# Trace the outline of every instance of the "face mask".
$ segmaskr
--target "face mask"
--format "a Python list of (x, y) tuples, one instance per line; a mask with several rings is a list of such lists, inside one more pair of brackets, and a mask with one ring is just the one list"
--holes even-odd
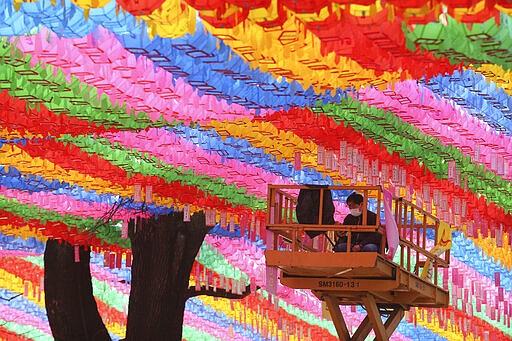
[(351, 215), (356, 217), (361, 215), (362, 212), (361, 212), (360, 208), (353, 208), (355, 209), (350, 209), (350, 213)]

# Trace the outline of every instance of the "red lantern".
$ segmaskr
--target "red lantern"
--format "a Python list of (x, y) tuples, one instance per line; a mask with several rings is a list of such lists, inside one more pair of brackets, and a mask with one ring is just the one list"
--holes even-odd
[(443, 3), (450, 8), (469, 8), (473, 7), (479, 2), (481, 1), (477, 0), (443, 0)]
[[(237, 8), (233, 11), (226, 8), (219, 8), (215, 16), (211, 16), (200, 12), (200, 17), (207, 22), (213, 26), (219, 28), (233, 28), (246, 19), (249, 13), (248, 9), (239, 7), (234, 5), (229, 5)], [(231, 14), (225, 14), (229, 12)]]
[(131, 14), (135, 16), (148, 15), (152, 13), (161, 7), (165, 0), (116, 0), (119, 5), (125, 10)]
[(230, 3), (239, 7), (248, 9), (250, 10), (260, 8), (267, 8), (270, 6), (271, 2), (270, 0), (226, 0), (226, 2)]
[(218, 9), (224, 7), (225, 2), (223, 1), (225, 0), (186, 0), (187, 3), (192, 7), (199, 11), (206, 10), (213, 10)]
[(323, 8), (330, 4), (330, 1), (326, 0), (308, 0), (310, 1), (302, 0), (283, 0), (279, 2), (284, 6), (296, 13), (318, 13)]
[(506, 8), (512, 8), (512, 2), (509, 0), (495, 0), (495, 4)]
[(386, 4), (392, 5), (399, 8), (420, 8), (424, 6), (427, 2), (426, 0), (411, 0), (407, 1), (399, 0), (386, 0)]

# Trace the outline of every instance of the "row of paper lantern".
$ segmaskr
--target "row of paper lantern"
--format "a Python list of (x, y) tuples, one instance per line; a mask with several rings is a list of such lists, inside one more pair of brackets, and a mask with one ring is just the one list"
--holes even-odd
[[(163, 56), (166, 54), (162, 54), (162, 51), (168, 51), (168, 49), (159, 49), (155, 43), (156, 42), (148, 42), (150, 41), (142, 43), (146, 45), (136, 46), (129, 46), (130, 49), (143, 51), (147, 51), (146, 48), (149, 48), (155, 51), (160, 51), (159, 55)], [(217, 85), (213, 84), (212, 85), (217, 88), (222, 89), (222, 92), (225, 93), (229, 90), (222, 87), (222, 84), (231, 82), (229, 77), (223, 77), (221, 83)], [(119, 37), (123, 39), (129, 39), (128, 37), (124, 35), (120, 35)], [(34, 15), (34, 11), (38, 9), (35, 8), (30, 10), (31, 15)], [(197, 60), (191, 64), (184, 64), (184, 66), (187, 65), (191, 65), (193, 64), (197, 66)], [(207, 51), (202, 53), (207, 53), (208, 55), (212, 55), (212, 51)], [(205, 38), (208, 39), (206, 36), (202, 36), (204, 37), (201, 37), (201, 41), (205, 41)], [(110, 28), (115, 30), (115, 25), (113, 26), (109, 24)], [(280, 101), (282, 96), (279, 96), (275, 98)], [(257, 103), (261, 103), (261, 98), (263, 98), (266, 96), (258, 96), (261, 97), (259, 102)], [(28, 6), (30, 5), (24, 3), (22, 7), (23, 9), (23, 6)], [(176, 41), (177, 45), (181, 45), (179, 41)], [(188, 53), (191, 51), (185, 50), (184, 53)], [(188, 45), (193, 41), (189, 40)], [(298, 98), (294, 98), (295, 102), (296, 102)], [(215, 44), (211, 44), (209, 45), (216, 46)], [(139, 25), (137, 29), (141, 29)], [(198, 51), (202, 51), (201, 47)], [(246, 75), (249, 73), (241, 73)], [(129, 19), (124, 21), (129, 22)], [(194, 58), (193, 57), (190, 61), (194, 60)], [(224, 59), (228, 59), (226, 58), (221, 58), (221, 60)], [(133, 41), (132, 43), (138, 43), (134, 41)], [(151, 46), (147, 45), (149, 44), (153, 44)], [(147, 56), (151, 58), (150, 54)], [(202, 72), (202, 74), (208, 74), (203, 72)], [(74, 6), (70, 4), (69, 4), (69, 6)], [(137, 34), (136, 34), (136, 36), (141, 36)], [(312, 51), (308, 51), (309, 54)], [(248, 97), (244, 95), (243, 97)], [(194, 39), (194, 41), (198, 41), (196, 40)], [(213, 82), (209, 82), (210, 84)], [(239, 84), (237, 84), (238, 88)], [(465, 40), (469, 41), (468, 39)], [(127, 43), (127, 41), (124, 42)], [(237, 92), (240, 93), (240, 91)], [(163, 65), (166, 63), (162, 64)], [(252, 89), (255, 90), (257, 89)]]
[[(118, 295), (110, 296), (104, 296), (110, 291), (104, 288), (101, 290), (98, 291), (104, 294), (102, 294), (103, 296), (99, 298), (104, 302), (110, 302), (109, 305), (113, 303), (116, 307), (117, 305), (117, 310), (118, 312), (120, 308), (122, 312), (122, 306), (124, 305), (115, 304), (115, 302), (111, 301)], [(93, 269), (93, 275), (96, 279), (97, 276), (100, 276), (99, 279), (103, 284), (100, 285), (108, 285), (109, 282), (105, 282), (105, 281), (101, 279), (101, 273), (98, 273), (98, 270), (94, 270), (95, 268), (94, 266)], [(26, 281), (23, 283), (26, 283), (25, 286), (30, 286), (30, 281)], [(222, 302), (220, 302), (216, 304), (218, 310), (218, 305), (221, 304), (226, 304)], [(103, 310), (106, 308), (102, 305), (104, 304), (100, 304), (100, 307), (103, 307)], [(16, 271), (23, 271), (20, 269), (18, 267)], [(308, 328), (312, 328), (315, 329), (314, 325)], [(283, 311), (278, 315), (280, 316), (282, 315), (280, 314), (285, 312)], [(260, 306), (261, 304), (261, 303), (255, 302), (255, 304), (258, 303)], [(321, 330), (317, 329), (316, 329), (318, 333)], [(117, 313), (118, 317), (123, 316), (118, 314)], [(125, 296), (126, 294), (126, 290), (122, 290), (125, 291)], [(102, 313), (105, 313), (105, 311), (102, 311)], [(247, 317), (247, 320), (249, 320), (249, 317)], [(109, 308), (110, 313), (112, 313)], [(28, 297), (31, 297), (29, 294)], [(252, 318), (256, 318), (258, 317), (254, 317)], [(119, 286), (119, 285), (120, 284), (116, 285)], [(96, 284), (99, 285), (101, 284)], [(252, 307), (252, 302), (251, 305)], [(111, 318), (113, 317), (112, 315)], [(278, 317), (281, 318), (283, 317)]]
[[(113, 31), (118, 33), (120, 38), (123, 40), (126, 47), (132, 49), (147, 52), (151, 50), (158, 53), (158, 55), (162, 55), (168, 49), (162, 48), (158, 48), (156, 44), (161, 44), (160, 39), (156, 39), (152, 42), (143, 39), (142, 41), (139, 39), (135, 40), (126, 35), (126, 32), (133, 32), (134, 36), (140, 37), (146, 35), (147, 37), (147, 33), (140, 30), (145, 30), (145, 28), (139, 25), (135, 25), (127, 30), (121, 25), (130, 25), (130, 21), (128, 13), (121, 18), (113, 18), (109, 12), (109, 15), (105, 15), (104, 11), (115, 11), (115, 8), (107, 6), (105, 8), (94, 10), (96, 9), (91, 9), (90, 15), (88, 20), (92, 21), (92, 24), (84, 19), (76, 18), (76, 21), (66, 21), (62, 23), (68, 26), (70, 22), (74, 23), (78, 26), (75, 30), (79, 31), (83, 31), (81, 35), (84, 35), (91, 32), (91, 30), (95, 29), (97, 23), (102, 23)], [(27, 3), (23, 3), (21, 7), (21, 13), (27, 13), (32, 18), (36, 18), (41, 21), (43, 17), (43, 22), (47, 19), (46, 15), (52, 15), (53, 9), (51, 8), (47, 8), (38, 3), (31, 4)], [(371, 79), (376, 76), (374, 72), (366, 71), (355, 63), (348, 60), (344, 60), (343, 65), (353, 65), (352, 70), (346, 70), (349, 71), (354, 71), (358, 74), (362, 74), (365, 73)], [(312, 77), (315, 75), (308, 76), (311, 65), (302, 65), (301, 67), (299, 62), (289, 58), (286, 61), (296, 63), (298, 64), (293, 68), (302, 68), (305, 72), (301, 72), (304, 79), (307, 77)], [(342, 82), (342, 79), (335, 79), (333, 78), (329, 81), (333, 84), (329, 87), (333, 89), (350, 84)], [(391, 80), (396, 81), (401, 78), (400, 76), (394, 75), (385, 75), (376, 78), (381, 78), (384, 83)], [(229, 83), (234, 81), (227, 75), (227, 77), (223, 77), (223, 82), (217, 85), (217, 88), (221, 89), (224, 83)], [(193, 62), (193, 60), (198, 58), (186, 58), (188, 62), (185, 65), (187, 70), (197, 63)], [(204, 57), (206, 53), (210, 56), (209, 52), (202, 51), (202, 49), (198, 49), (199, 55), (193, 54), (188, 56)], [(78, 35), (74, 32), (75, 28), (67, 30), (69, 31), (64, 31), (64, 34), (70, 36), (76, 36)], [(258, 51), (264, 55), (268, 54), (256, 45), (254, 51)], [(364, 84), (364, 82), (353, 79), (353, 84), (358, 86)], [(332, 77), (319, 70), (316, 74), (330, 78)], [(309, 84), (303, 85), (306, 88), (318, 81), (313, 79), (307, 83)], [(65, 6), (72, 9), (74, 5), (65, 2)], [(329, 62), (329, 64), (335, 60), (330, 57), (324, 60)], [(253, 87), (252, 92), (260, 92), (257, 87)], [(52, 20), (59, 17), (58, 13), (54, 13)], [(146, 45), (144, 46), (132, 46), (132, 44), (139, 44), (141, 43)], [(269, 66), (260, 65), (261, 69), (265, 70)], [(310, 51), (306, 51), (312, 58), (315, 56)], [(431, 64), (430, 68), (436, 68), (435, 63), (429, 63)], [(320, 84), (322, 85), (327, 84), (319, 78)], [(190, 53), (187, 48), (181, 53)], [(209, 51), (213, 47), (214, 49), (216, 45), (210, 45)], [(142, 35), (134, 33), (139, 30), (142, 34)], [(26, 14), (20, 14), (16, 11), (16, 15), (20, 16)], [(97, 17), (92, 13), (99, 12)], [(150, 50), (146, 49), (149, 48), (148, 44), (152, 45)], [(37, 11), (46, 11), (42, 13), (38, 13)], [(107, 22), (101, 22), (101, 20), (107, 20)], [(100, 55), (94, 57), (100, 59)], [(278, 65), (283, 64), (280, 60)], [(277, 100), (281, 102), (278, 95)], [(33, 27), (26, 27), (29, 30)], [(30, 20), (24, 22), (30, 23)], [(130, 46), (126, 46), (126, 44), (131, 44)], [(100, 20), (100, 22), (94, 21), (96, 20)], [(49, 23), (48, 27), (52, 27)], [(226, 60), (228, 58), (222, 58), (222, 59)], [(239, 85), (236, 81), (235, 85)], [(273, 55), (278, 56), (278, 53)], [(148, 57), (152, 58), (149, 54)], [(225, 88), (221, 91), (224, 92)], [(321, 59), (325, 59), (322, 56)], [(155, 59), (161, 59), (160, 57)], [(368, 77), (362, 77), (366, 79)], [(14, 16), (14, 11), (12, 12)], [(179, 69), (175, 71), (181, 70)]]
[[(490, 117), (494, 117), (496, 116), (494, 110), (493, 112), (489, 112), (488, 115)], [(510, 99), (509, 100), (510, 97), (507, 97), (507, 98), (505, 98), (506, 101), (507, 99), (508, 98), (509, 101)], [(507, 105), (508, 104), (505, 104), (505, 108)], [(486, 115), (484, 112), (483, 115)], [(490, 106), (487, 107), (491, 108)], [(481, 91), (480, 89), (479, 91)]]
[[(505, 0), (490, 1), (484, 2), (482, 7), (481, 1), (453, 1), (447, 0), (431, 2), (423, 1), (386, 1), (385, 5), (378, 1), (318, 1), (311, 3), (299, 3), (289, 0), (272, 1), (268, 0), (262, 0), (250, 4), (241, 0), (228, 2), (223, 0), (213, 1), (187, 0), (188, 4), (198, 10), (201, 18), (216, 26), (233, 27), (247, 20), (252, 20), (267, 28), (278, 26), (290, 16), (295, 16), (305, 21), (320, 21), (333, 11), (345, 11), (355, 16), (368, 16), (373, 17), (379, 14), (385, 9), (393, 12), (389, 19), (386, 15), (386, 20), (394, 20), (394, 16), (416, 23), (427, 22), (437, 18), (445, 6), (447, 12), (459, 16), (461, 20), (469, 22), (481, 22), (496, 14), (500, 10), (510, 10), (510, 3)], [(154, 0), (142, 3), (123, 0), (117, 0), (117, 3), (127, 11), (137, 16), (149, 16), (153, 14), (166, 13), (171, 8), (175, 8), (173, 2), (161, 0)], [(75, 1), (80, 6), (87, 8), (104, 4), (87, 0)]]
[[(439, 321), (441, 330), (446, 327), (446, 325), (442, 325), (441, 321), (440, 323)], [(222, 250), (223, 250), (223, 248), (219, 248)], [(482, 333), (483, 331), (481, 330), (480, 332)], [(440, 314), (443, 314), (441, 311)], [(457, 277), (458, 279), (458, 276), (454, 276)], [(486, 282), (481, 282), (484, 283)], [(457, 314), (459, 314), (458, 312)]]

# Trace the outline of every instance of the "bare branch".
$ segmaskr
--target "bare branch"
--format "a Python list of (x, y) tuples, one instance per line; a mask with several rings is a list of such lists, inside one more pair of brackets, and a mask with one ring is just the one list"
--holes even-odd
[(7, 299), (7, 298), (0, 297), (1, 300), (10, 301), (22, 295), (21, 293), (19, 294), (18, 294), (14, 296)]
[[(115, 202), (110, 208), (107, 212), (100, 217), (95, 225), (85, 231), (93, 234), (98, 232), (100, 228), (107, 227), (110, 222), (114, 220), (114, 215), (122, 208), (129, 204), (134, 202), (133, 198), (124, 199), (122, 197), (120, 200)], [(141, 212), (144, 213), (145, 211), (145, 204), (143, 203), (141, 208)], [(115, 232), (109, 229), (109, 230), (104, 232), (109, 234)]]

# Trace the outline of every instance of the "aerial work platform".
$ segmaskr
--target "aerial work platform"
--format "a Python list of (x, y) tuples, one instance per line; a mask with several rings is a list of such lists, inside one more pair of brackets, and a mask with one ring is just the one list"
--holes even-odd
[[(318, 204), (318, 224), (299, 224), (294, 214), (299, 190), (312, 190), (310, 186), (291, 185), (287, 186), (269, 185), (268, 208), (267, 212), (268, 248), (265, 252), (268, 282), (276, 281), (278, 276), (282, 285), (298, 289), (309, 289), (326, 304), (339, 336), (340, 340), (364, 340), (373, 328), (377, 340), (388, 340), (409, 307), (447, 307), (449, 302), (449, 292), (443, 285), (437, 270), (449, 267), (449, 248), (439, 246), (449, 237), (443, 238), (439, 220), (422, 209), (400, 198), (393, 198), (384, 203), (383, 190), (380, 186), (337, 186), (313, 187), (321, 192)], [(333, 193), (344, 193), (356, 191), (364, 196), (362, 221), (365, 225), (344, 225), (340, 222), (330, 225), (321, 225), (323, 197), (327, 190)], [(351, 234), (359, 232), (375, 232), (383, 234), (380, 252), (351, 252), (349, 247), (345, 252), (333, 252), (331, 242), (344, 233), (350, 246)], [(362, 305), (368, 314), (351, 336), (339, 305)], [(366, 208), (369, 201), (379, 213), (385, 204), (390, 205), (385, 225), (381, 223), (380, 214), (377, 215), (377, 225), (368, 225)], [(389, 239), (386, 231), (391, 225), (398, 236), (396, 254), (393, 260), (385, 247)], [(429, 228), (433, 232), (434, 241), (426, 239)], [(389, 223), (391, 211), (397, 227)], [(381, 316), (388, 319), (383, 323)], [(311, 239), (308, 235), (318, 235)]]

